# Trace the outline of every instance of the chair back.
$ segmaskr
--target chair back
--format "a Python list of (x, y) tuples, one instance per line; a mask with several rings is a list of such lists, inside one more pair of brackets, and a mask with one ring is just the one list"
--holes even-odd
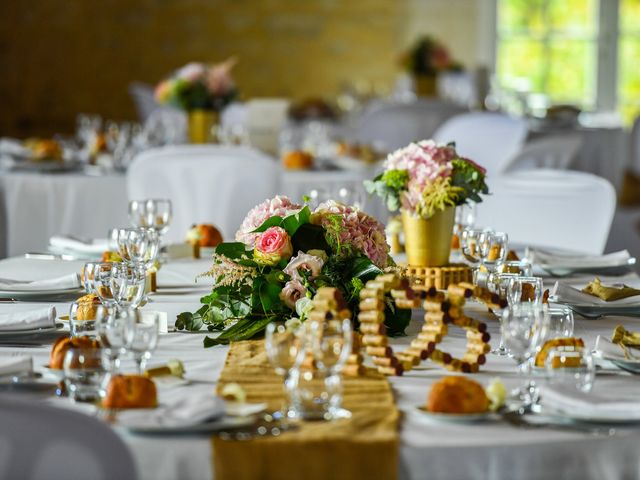
[(610, 182), (603, 178), (584, 172), (542, 169), (538, 170), (515, 172), (492, 178), (488, 181), (491, 192), (477, 207), (477, 224), (507, 233), (511, 244), (545, 247), (554, 247), (589, 254), (601, 254), (605, 248), (615, 210), (616, 200), (615, 191)]
[(95, 418), (69, 409), (64, 409), (16, 396), (0, 395), (0, 478), (32, 480), (44, 479), (55, 480), (64, 480), (76, 478), (91, 478), (97, 480), (109, 480), (113, 479), (134, 480), (137, 476), (133, 458), (127, 447), (117, 434), (109, 426)]
[(439, 143), (445, 143), (455, 142), (457, 152), (461, 155), (471, 159), (487, 169), (488, 173), (495, 175), (502, 171), (506, 163), (521, 149), (527, 134), (527, 124), (525, 120), (511, 117), (503, 114), (488, 112), (472, 112), (459, 115), (450, 119), (437, 129), (433, 136), (435, 141)]
[(446, 102), (422, 99), (412, 103), (404, 104), (382, 102), (367, 109), (358, 117), (354, 119), (354, 130), (351, 136), (353, 140), (360, 143), (377, 144), (384, 150), (392, 151), (405, 146), (412, 142), (430, 139), (437, 128), (448, 119), (466, 110), (465, 108)]
[(127, 190), (130, 201), (148, 198), (167, 198), (171, 200), (173, 217), (165, 240), (171, 242), (183, 242), (187, 231), (193, 223), (212, 223), (220, 229), (225, 240), (233, 239), (238, 228), (248, 211), (257, 204), (275, 195), (278, 188), (278, 170), (275, 160), (250, 147), (207, 145), (183, 145), (150, 150), (139, 155), (127, 171)]
[(536, 139), (526, 143), (520, 151), (513, 157), (508, 162), (505, 166), (504, 171), (509, 172), (521, 170), (530, 170), (539, 168), (560, 169), (568, 169), (571, 165), (582, 145), (582, 135), (578, 133), (568, 133), (563, 135), (554, 135)]

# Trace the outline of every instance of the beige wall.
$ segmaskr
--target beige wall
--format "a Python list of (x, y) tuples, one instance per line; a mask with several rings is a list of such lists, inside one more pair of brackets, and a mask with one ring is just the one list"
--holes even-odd
[(470, 66), (476, 65), (478, 25), (476, 18), (479, 0), (3, 0), (0, 5), (0, 135), (47, 134), (72, 130), (76, 112), (95, 112), (112, 119), (136, 118), (126, 87), (133, 80), (153, 83), (175, 68), (191, 60), (216, 61), (235, 54), (239, 59), (235, 78), (243, 96), (333, 97), (346, 82), (388, 91), (398, 72), (398, 58), (402, 49), (419, 33), (434, 33), (450, 46), (456, 58)]

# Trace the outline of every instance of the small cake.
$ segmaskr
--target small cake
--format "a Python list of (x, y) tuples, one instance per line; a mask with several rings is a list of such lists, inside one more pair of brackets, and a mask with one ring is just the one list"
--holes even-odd
[(77, 300), (78, 308), (76, 314), (76, 320), (94, 320), (96, 316), (97, 309), (101, 302), (99, 298), (96, 294), (89, 294), (81, 297)]
[(100, 348), (99, 342), (87, 336), (82, 336), (80, 337), (61, 337), (56, 340), (52, 347), (52, 350), (50, 355), (49, 368), (52, 369), (59, 370), (63, 369), (63, 364), (66, 353), (72, 348), (77, 348), (96, 349)]
[(103, 400), (103, 407), (114, 409), (137, 408), (155, 408), (157, 405), (157, 393), (155, 383), (150, 379), (140, 375), (116, 375), (110, 381), (107, 387), (105, 398)]
[(196, 224), (198, 225), (193, 225), (187, 233), (186, 239), (188, 243), (202, 247), (214, 247), (220, 244), (223, 240), (220, 232), (213, 224)]
[(313, 156), (307, 152), (301, 151), (292, 151), (287, 153), (282, 157), (282, 161), (283, 165), (286, 169), (307, 169), (312, 167), (313, 163)]
[(482, 413), (487, 411), (489, 407), (489, 401), (483, 387), (477, 382), (462, 376), (448, 376), (433, 384), (427, 400), (427, 410), (431, 412), (458, 414), (467, 414)]
[[(549, 340), (545, 342), (541, 350), (537, 354), (535, 358), (535, 367), (545, 367), (545, 362), (550, 351), (555, 348), (564, 347), (568, 350), (580, 350), (584, 348), (584, 342), (581, 338), (572, 337), (558, 338)], [(570, 367), (573, 366), (579, 366), (580, 359), (577, 357), (568, 357), (564, 366)], [(555, 363), (551, 366), (554, 368), (560, 367), (560, 365)], [(576, 362), (576, 365), (572, 365), (571, 362)]]

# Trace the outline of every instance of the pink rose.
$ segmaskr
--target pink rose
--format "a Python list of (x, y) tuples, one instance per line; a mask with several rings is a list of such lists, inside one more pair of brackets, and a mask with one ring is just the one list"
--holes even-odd
[(293, 250), (290, 237), (284, 229), (280, 227), (270, 227), (258, 237), (254, 251), (254, 258), (257, 263), (264, 265), (272, 266), (277, 264), (282, 260), (287, 260), (292, 256)]
[(298, 280), (292, 280), (287, 282), (284, 287), (280, 293), (280, 298), (287, 306), (293, 310), (295, 310), (297, 300), (306, 296), (307, 290)]
[(292, 258), (289, 263), (284, 269), (284, 272), (290, 275), (291, 279), (296, 281), (301, 282), (303, 278), (299, 271), (304, 270), (309, 272), (311, 278), (315, 277), (319, 275), (324, 264), (324, 260), (318, 256), (307, 254), (302, 252), (298, 252), (298, 255)]

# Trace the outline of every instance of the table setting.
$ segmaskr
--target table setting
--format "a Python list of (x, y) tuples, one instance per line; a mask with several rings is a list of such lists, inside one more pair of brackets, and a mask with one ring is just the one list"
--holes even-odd
[(134, 455), (139, 478), (360, 478), (423, 478), (425, 470), (434, 478), (480, 476), (496, 478), (538, 478), (549, 474), (599, 477), (602, 458), (618, 458), (615, 475), (623, 477), (637, 470), (640, 415), (634, 401), (639, 392), (633, 375), (640, 371), (638, 300), (640, 278), (630, 270), (635, 261), (626, 251), (594, 257), (510, 245), (508, 233), (475, 224), (474, 211), (491, 188), (481, 166), (459, 156), (454, 147), (424, 140), (388, 155), (382, 173), (365, 187), (382, 198), (390, 211), (401, 213), (405, 254), (391, 253), (384, 224), (355, 206), (352, 197), (293, 200), (279, 195), (249, 210), (232, 241), (224, 241), (213, 225), (197, 225), (185, 234), (185, 244), (169, 246), (163, 239), (171, 225), (171, 203), (162, 199), (132, 199), (125, 213), (130, 226), (116, 225), (101, 238), (52, 237), (51, 253), (70, 256), (45, 258), (12, 257), (0, 261), (0, 391), (91, 415), (113, 427)]

